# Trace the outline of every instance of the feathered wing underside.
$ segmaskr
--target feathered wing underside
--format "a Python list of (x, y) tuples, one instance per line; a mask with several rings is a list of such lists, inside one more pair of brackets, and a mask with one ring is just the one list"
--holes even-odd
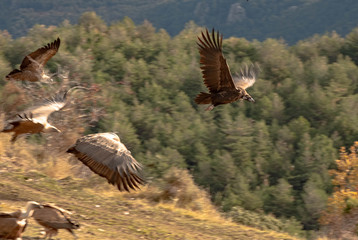
[(49, 115), (56, 111), (58, 111), (65, 107), (66, 103), (66, 93), (62, 94), (58, 94), (50, 99), (39, 105), (34, 107), (32, 107), (24, 111), (24, 114), (29, 115), (31, 115), (34, 120), (34, 121), (43, 123), (47, 122), (47, 117), (48, 119)]
[(62, 109), (66, 104), (66, 96), (68, 92), (67, 90), (65, 93), (58, 94), (40, 105), (30, 108), (26, 110), (21, 114), (17, 114), (17, 118), (13, 120), (8, 121), (4, 129), (0, 132), (14, 132), (13, 139), (12, 137), (11, 142), (15, 142), (18, 135), (29, 133), (38, 133), (55, 129), (58, 131), (55, 127), (48, 123), (47, 120), (50, 114), (54, 112)]
[(240, 73), (238, 73), (235, 75), (233, 77), (234, 82), (237, 89), (240, 88), (245, 89), (251, 87), (255, 82), (257, 78), (259, 72), (259, 68), (258, 65), (251, 64), (250, 66), (246, 65), (245, 65), (241, 68)]
[(200, 57), (200, 62), (205, 85), (206, 85), (210, 92), (213, 93), (217, 92), (223, 88), (235, 88), (230, 71), (228, 64), (227, 64), (222, 52), (222, 42), (223, 36), (219, 34), (219, 31), (215, 36), (214, 28), (212, 31), (211, 36), (206, 28), (206, 33), (202, 32), (201, 37), (202, 38), (198, 37), (198, 42)]
[(79, 225), (74, 224), (66, 215), (63, 209), (57, 207), (50, 204), (44, 204), (42, 209), (36, 209), (33, 214), (33, 216), (37, 222), (38, 222), (42, 225), (48, 227), (46, 228), (63, 229), (75, 229), (79, 227)]
[(117, 135), (113, 133), (102, 133), (98, 134), (93, 134), (82, 137), (78, 139), (75, 145), (69, 148), (67, 152), (74, 153), (76, 157), (97, 174), (107, 179), (109, 183), (116, 185), (120, 191), (124, 190), (129, 191), (129, 187), (135, 191), (139, 184), (144, 184), (144, 180), (138, 175), (142, 167), (132, 156), (130, 152), (120, 141)]
[(38, 67), (42, 67), (46, 64), (48, 60), (56, 54), (60, 46), (60, 39), (58, 38), (53, 42), (49, 43), (26, 56), (23, 60), (20, 66), (21, 71), (22, 70), (28, 67), (32, 67), (36, 68)]

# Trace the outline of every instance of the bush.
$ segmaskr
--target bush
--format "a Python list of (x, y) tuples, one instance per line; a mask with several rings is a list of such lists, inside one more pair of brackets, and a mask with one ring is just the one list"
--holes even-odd
[(163, 178), (159, 180), (152, 186), (150, 186), (148, 190), (140, 193), (139, 196), (151, 200), (149, 201), (158, 202), (174, 203), (176, 207), (185, 208), (193, 210), (204, 210), (211, 209), (212, 205), (206, 192), (198, 187), (194, 182), (192, 177), (187, 170), (180, 169), (172, 167), (164, 174)]
[(285, 219), (279, 219), (271, 215), (266, 215), (262, 213), (258, 213), (246, 210), (240, 207), (233, 207), (231, 211), (228, 214), (229, 218), (230, 216), (234, 222), (245, 225), (257, 228), (263, 230), (272, 230), (280, 232), (286, 232), (292, 235), (297, 236), (304, 236), (304, 231), (302, 230), (302, 226), (295, 218)]

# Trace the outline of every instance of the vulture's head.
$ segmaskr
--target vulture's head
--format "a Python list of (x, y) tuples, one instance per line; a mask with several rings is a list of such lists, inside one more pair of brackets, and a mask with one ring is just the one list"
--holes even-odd
[(54, 132), (61, 133), (61, 131), (57, 128), (56, 127), (49, 124), (48, 124), (44, 127), (43, 132), (48, 133)]
[(250, 102), (255, 102), (255, 100), (245, 91), (243, 96), (242, 99), (245, 100), (249, 101)]
[(80, 228), (80, 224), (76, 222), (75, 222), (72, 220), (71, 219), (72, 229), (76, 229)]
[(34, 201), (28, 201), (26, 205), (26, 208), (35, 209), (37, 208), (40, 209), (44, 207), (40, 204)]
[(33, 213), (34, 210), (37, 209), (42, 209), (43, 207), (42, 205), (34, 201), (29, 201), (28, 203), (27, 201), (26, 207), (26, 211), (29, 215), (27, 216), (31, 217)]

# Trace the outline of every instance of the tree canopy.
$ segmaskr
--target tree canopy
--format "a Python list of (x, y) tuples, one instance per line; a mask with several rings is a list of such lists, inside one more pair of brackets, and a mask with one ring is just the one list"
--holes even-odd
[[(283, 218), (295, 218), (301, 222), (306, 230), (317, 230), (321, 210), (325, 208), (325, 201), (332, 190), (329, 170), (334, 168), (339, 146), (349, 146), (358, 136), (357, 120), (358, 116), (357, 79), (358, 68), (353, 57), (357, 55), (354, 39), (355, 29), (345, 38), (329, 33), (304, 40), (291, 47), (280, 40), (268, 39), (262, 42), (236, 38), (223, 39), (224, 53), (233, 72), (238, 71), (242, 63), (256, 62), (260, 64), (262, 71), (255, 85), (249, 90), (257, 103), (238, 102), (217, 107), (211, 112), (204, 111), (204, 107), (196, 105), (193, 101), (194, 96), (205, 88), (201, 77), (196, 39), (202, 28), (191, 22), (177, 35), (172, 38), (164, 29), (156, 30), (148, 21), (138, 26), (129, 18), (108, 25), (94, 13), (85, 13), (75, 26), (65, 21), (58, 27), (33, 26), (26, 37), (13, 39), (4, 31), (0, 33), (0, 72), (3, 77), (21, 62), (23, 56), (38, 47), (60, 36), (62, 42), (59, 52), (47, 65), (50, 71), (55, 72), (58, 65), (69, 71), (70, 82), (90, 87), (91, 95), (79, 101), (82, 111), (91, 119), (85, 124), (79, 125), (74, 131), (89, 133), (108, 131), (116, 132), (138, 161), (144, 164), (147, 177), (155, 180), (163, 177), (171, 167), (188, 169), (196, 182), (208, 191), (214, 203), (226, 212), (237, 206), (254, 211), (270, 213)], [(20, 109), (27, 103), (21, 100), (21, 86), (0, 79), (1, 111), (10, 114)], [(77, 118), (73, 112), (71, 117)]]

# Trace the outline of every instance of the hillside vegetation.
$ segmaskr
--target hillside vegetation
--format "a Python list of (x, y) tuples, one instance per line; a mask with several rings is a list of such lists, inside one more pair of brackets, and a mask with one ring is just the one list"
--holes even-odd
[(9, 31), (14, 37), (25, 36), (28, 30), (35, 24), (53, 25), (57, 26), (67, 19), (73, 24), (77, 22), (78, 18), (86, 11), (94, 11), (108, 23), (116, 22), (128, 16), (137, 24), (142, 24), (144, 20), (148, 20), (157, 28), (163, 28), (172, 36), (177, 35), (189, 21), (193, 21), (197, 24), (220, 29), (227, 36), (244, 37), (251, 40), (256, 39), (262, 41), (268, 38), (282, 38), (289, 43), (293, 44), (300, 40), (307, 38), (315, 34), (324, 34), (328, 32), (335, 31), (342, 35), (349, 33), (351, 29), (357, 26), (358, 20), (357, 14), (358, 2), (354, 0), (284, 0), (249, 0), (223, 0), (219, 1), (213, 0), (187, 0), (183, 1), (173, 0), (137, 0), (127, 1), (109, 0), (105, 1), (91, 0), (67, 0), (57, 1), (35, 0), (1, 0), (0, 5), (0, 29)]
[[(74, 170), (75, 165), (70, 166), (64, 156), (58, 158), (59, 163), (51, 166), (48, 162), (38, 163), (32, 155), (35, 150), (34, 146), (27, 145), (24, 141), (20, 141), (21, 146), (9, 147), (9, 138), (0, 136), (0, 175), (1, 179), (0, 186), (0, 212), (11, 212), (24, 207), (28, 200), (37, 201), (41, 203), (50, 202), (72, 211), (71, 218), (80, 223), (81, 227), (75, 231), (79, 239), (101, 239), (105, 240), (122, 239), (230, 239), (262, 239), (289, 240), (297, 239), (286, 234), (269, 231), (263, 231), (242, 225), (236, 224), (220, 215), (205, 198), (197, 198), (195, 203), (207, 203), (198, 211), (176, 207), (173, 201), (157, 204), (143, 199), (143, 195), (153, 194), (153, 190), (145, 188), (140, 193), (126, 194), (119, 193), (114, 187), (110, 187), (96, 176), (85, 178), (75, 177)], [(29, 224), (23, 236), (23, 240), (42, 239), (42, 227), (36, 223), (34, 219), (30, 219)], [(66, 230), (60, 230), (56, 239), (75, 239)], [(54, 173), (61, 170), (61, 174)]]
[[(20, 63), (23, 56), (42, 45), (60, 37), (62, 42), (59, 52), (47, 65), (51, 72), (56, 72), (59, 65), (61, 73), (68, 72), (69, 78), (59, 77), (51, 84), (35, 85), (1, 81), (1, 111), (6, 119), (42, 97), (51, 95), (60, 88), (79, 84), (90, 88), (90, 92), (79, 92), (71, 96), (72, 102), (65, 110), (51, 116), (50, 121), (64, 132), (58, 135), (31, 136), (27, 141), (35, 146), (41, 146), (34, 152), (36, 161), (51, 165), (60, 162), (55, 156), (63, 154), (67, 147), (83, 134), (108, 131), (117, 132), (136, 159), (144, 165), (146, 178), (159, 184), (172, 167), (189, 170), (196, 183), (208, 192), (214, 204), (224, 212), (236, 211), (237, 206), (258, 213), (272, 214), (283, 221), (290, 219), (297, 230), (297, 221), (308, 231), (317, 231), (320, 227), (318, 219), (333, 188), (328, 170), (334, 168), (340, 146), (350, 146), (357, 139), (358, 101), (357, 93), (358, 71), (357, 65), (358, 29), (354, 29), (345, 39), (334, 33), (310, 38), (290, 47), (280, 40), (270, 39), (260, 42), (237, 38), (224, 39), (224, 53), (233, 73), (237, 72), (244, 63), (257, 62), (262, 70), (257, 83), (247, 91), (255, 98), (256, 103), (241, 102), (217, 107), (211, 112), (204, 111), (205, 107), (194, 104), (193, 99), (198, 92), (206, 90), (201, 77), (196, 39), (202, 29), (194, 24), (189, 24), (174, 38), (163, 30), (157, 30), (148, 22), (136, 26), (129, 17), (109, 26), (93, 12), (83, 14), (76, 25), (65, 23), (58, 27), (34, 26), (24, 38), (13, 39), (5, 32), (0, 33), (0, 75), (4, 76)], [(77, 173), (84, 177), (89, 177), (83, 166)], [(16, 143), (17, 147), (21, 149), (21, 143)], [(53, 170), (57, 175), (62, 172)]]

